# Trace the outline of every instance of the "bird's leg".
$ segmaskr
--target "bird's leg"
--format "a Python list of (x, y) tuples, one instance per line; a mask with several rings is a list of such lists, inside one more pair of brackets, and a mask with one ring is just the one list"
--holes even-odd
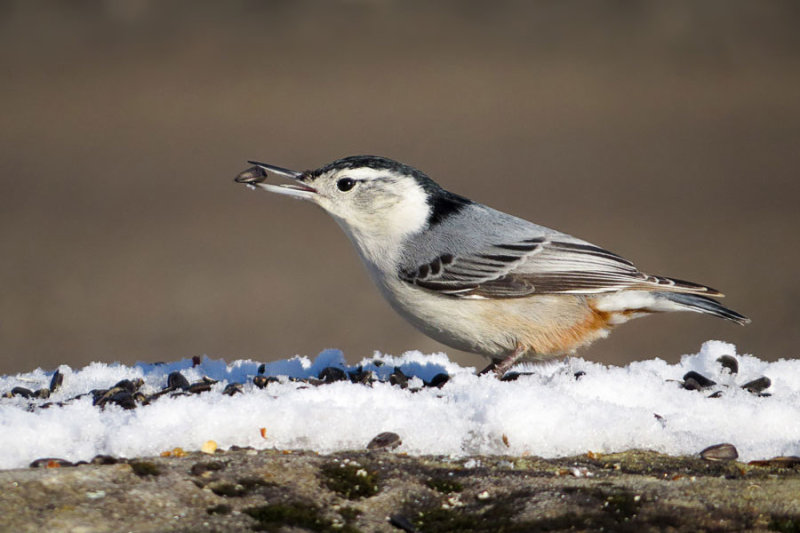
[(499, 379), (523, 356), (526, 351), (524, 347), (518, 344), (513, 352), (499, 363), (495, 361), (493, 361), (477, 375), (482, 375), (492, 371), (494, 371), (497, 378)]
[(513, 352), (507, 357), (494, 367), (494, 371), (498, 379), (502, 378), (505, 373), (521, 358), (526, 351), (524, 347), (518, 344)]

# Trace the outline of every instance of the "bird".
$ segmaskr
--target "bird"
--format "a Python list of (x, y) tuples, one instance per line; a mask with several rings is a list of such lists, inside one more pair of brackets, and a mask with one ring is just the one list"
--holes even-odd
[[(296, 171), (256, 161), (248, 161), (252, 166), (235, 177), (237, 183), (317, 204), (335, 220), (353, 244), (371, 278), (391, 307), (420, 331), (444, 345), (488, 358), (490, 363), (482, 373), (493, 372), (500, 378), (518, 362), (539, 362), (574, 354), (578, 349), (608, 335), (613, 328), (636, 317), (671, 311), (691, 311), (715, 316), (743, 325), (751, 320), (716, 301), (723, 293), (702, 284), (641, 272), (631, 261), (594, 244), (506, 213), (448, 191), (421, 170), (382, 156), (358, 155), (341, 158), (314, 170)], [(270, 173), (291, 180), (277, 185), (266, 182)]]

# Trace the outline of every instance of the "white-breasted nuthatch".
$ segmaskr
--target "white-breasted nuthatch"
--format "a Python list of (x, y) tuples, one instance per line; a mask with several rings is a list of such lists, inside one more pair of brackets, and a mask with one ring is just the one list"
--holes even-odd
[[(574, 353), (576, 349), (608, 334), (613, 327), (635, 317), (665, 311), (695, 311), (746, 324), (750, 320), (713, 299), (724, 295), (704, 285), (640, 272), (630, 261), (585, 241), (496, 210), (445, 190), (418, 169), (379, 156), (350, 156), (313, 170), (298, 172), (258, 162), (235, 178), (237, 182), (316, 203), (332, 216), (350, 238), (376, 285), (394, 309), (418, 329), (447, 346), (488, 357), (499, 376), (521, 359), (541, 360)], [(290, 178), (294, 183), (282, 185), (266, 184), (267, 172)]]

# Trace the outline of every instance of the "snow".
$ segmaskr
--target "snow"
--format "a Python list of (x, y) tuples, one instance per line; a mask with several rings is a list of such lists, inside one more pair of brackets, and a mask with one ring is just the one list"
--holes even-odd
[[(18, 396), (0, 399), (0, 468), (24, 467), (37, 458), (56, 457), (72, 461), (89, 460), (98, 454), (126, 457), (156, 455), (177, 447), (193, 452), (212, 439), (222, 449), (235, 445), (266, 449), (308, 449), (323, 453), (364, 448), (379, 433), (389, 431), (399, 434), (403, 443), (395, 452), (457, 456), (476, 454), (527, 455), (549, 457), (648, 449), (670, 454), (695, 454), (711, 444), (734, 443), (742, 460), (764, 459), (780, 455), (800, 455), (800, 359), (766, 362), (749, 355), (739, 355), (732, 344), (708, 340), (697, 354), (683, 356), (677, 365), (656, 358), (617, 367), (577, 358), (541, 365), (523, 365), (515, 370), (534, 372), (504, 383), (491, 376), (475, 376), (475, 368), (461, 367), (442, 354), (423, 355), (415, 350), (398, 357), (379, 354), (358, 363), (385, 380), (396, 366), (413, 378), (407, 390), (381, 381), (369, 386), (342, 381), (318, 386), (287, 379), (315, 377), (326, 366), (349, 369), (341, 352), (327, 349), (312, 361), (304, 356), (266, 364), (266, 375), (285, 376), (261, 390), (252, 384), (260, 363), (250, 360), (227, 362), (206, 357), (194, 368), (190, 358), (167, 364), (140, 363), (133, 365), (94, 363), (76, 370), (62, 364), (63, 384), (48, 400), (29, 400)], [(93, 406), (91, 395), (43, 409), (41, 403), (62, 401), (97, 388), (108, 388), (123, 379), (144, 378), (146, 395), (164, 388), (169, 373), (178, 370), (192, 383), (206, 376), (219, 380), (208, 393), (163, 398), (128, 411), (116, 405)], [(0, 378), (0, 394), (19, 386), (34, 390), (47, 387), (54, 372), (39, 370)], [(681, 388), (683, 375), (693, 369), (719, 384), (701, 392)], [(741, 384), (764, 375), (773, 381), (766, 397), (740, 389)], [(736, 356), (740, 366), (735, 376), (716, 361), (723, 354)], [(444, 371), (451, 379), (441, 388), (423, 387), (423, 382)], [(231, 396), (220, 394), (227, 383), (244, 383), (244, 393)], [(719, 398), (708, 398), (715, 391), (723, 391)]]

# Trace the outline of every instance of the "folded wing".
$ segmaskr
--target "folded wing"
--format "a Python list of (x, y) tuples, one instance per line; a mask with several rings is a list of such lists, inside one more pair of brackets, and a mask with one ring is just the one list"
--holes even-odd
[(604, 249), (565, 235), (561, 240), (556, 236), (533, 236), (508, 242), (498, 242), (461, 255), (443, 254), (429, 262), (400, 270), (399, 277), (404, 281), (441, 294), (464, 298), (516, 298), (536, 294), (597, 294), (629, 289), (690, 293), (719, 297), (723, 294), (706, 286), (684, 281), (641, 273), (630, 261)]

